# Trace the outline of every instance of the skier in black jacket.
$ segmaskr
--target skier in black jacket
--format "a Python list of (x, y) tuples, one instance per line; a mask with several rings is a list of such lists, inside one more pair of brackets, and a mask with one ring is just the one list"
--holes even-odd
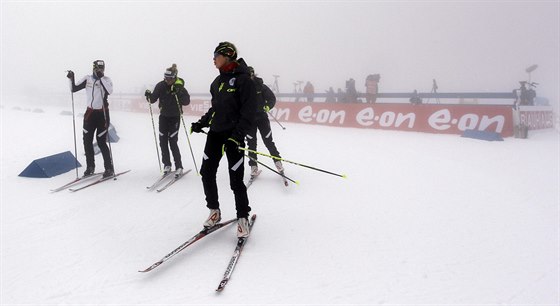
[(145, 96), (149, 103), (153, 103), (158, 100), (160, 112), (159, 121), (159, 136), (162, 159), (164, 166), (164, 174), (171, 172), (171, 165), (169, 147), (171, 148), (175, 164), (175, 176), (179, 176), (183, 173), (183, 168), (180, 151), (178, 145), (178, 137), (180, 126), (182, 112), (182, 106), (190, 104), (190, 96), (184, 85), (184, 80), (177, 77), (177, 69), (176, 64), (174, 64), (164, 72), (164, 79), (155, 85), (153, 93), (149, 90), (145, 90)]
[(256, 89), (243, 59), (237, 60), (237, 49), (231, 42), (221, 42), (214, 51), (214, 65), (219, 69), (220, 73), (212, 83), (210, 87), (211, 97), (211, 107), (205, 115), (197, 122), (192, 123), (190, 131), (200, 133), (204, 127), (210, 127), (204, 150), (204, 156), (200, 172), (202, 179), (207, 205), (210, 210), (210, 215), (204, 223), (204, 227), (212, 227), (221, 220), (216, 179), (217, 170), (223, 154), (227, 156), (230, 181), (230, 186), (234, 193), (238, 222), (237, 237), (245, 237), (249, 236), (248, 219), (250, 209), (246, 187), (243, 181), (244, 169), (244, 152), (238, 148), (245, 146), (244, 139), (254, 122), (256, 106)]
[[(249, 131), (247, 137), (247, 143), (250, 150), (257, 151), (257, 129), (260, 131), (261, 137), (270, 154), (277, 157), (281, 158), (280, 153), (279, 153), (273, 140), (271, 127), (268, 117), (268, 112), (275, 106), (276, 98), (271, 89), (263, 83), (263, 80), (255, 75), (253, 67), (248, 67), (251, 77), (255, 83), (256, 88), (257, 106), (256, 116), (254, 124)], [(255, 177), (258, 173), (257, 154), (249, 151), (249, 159), (248, 163), (251, 167), (251, 177)], [(283, 166), (280, 160), (276, 160), (275, 164), (279, 172), (283, 174), (284, 170)]]

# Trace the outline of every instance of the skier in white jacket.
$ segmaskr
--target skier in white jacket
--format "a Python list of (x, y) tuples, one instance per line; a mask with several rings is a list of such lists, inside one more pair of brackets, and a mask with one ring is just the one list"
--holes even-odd
[(93, 74), (84, 76), (76, 85), (73, 71), (68, 71), (67, 77), (71, 80), (72, 92), (76, 92), (85, 88), (86, 90), (86, 98), (87, 108), (84, 115), (83, 128), (83, 140), (87, 166), (83, 176), (88, 176), (94, 174), (95, 168), (95, 164), (93, 144), (94, 133), (97, 131), (96, 139), (104, 160), (104, 165), (105, 171), (103, 174), (103, 178), (114, 176), (114, 168), (109, 148), (107, 143), (110, 120), (108, 104), (108, 95), (113, 93), (113, 88), (112, 80), (104, 75), (105, 63), (103, 60), (97, 60), (93, 62)]

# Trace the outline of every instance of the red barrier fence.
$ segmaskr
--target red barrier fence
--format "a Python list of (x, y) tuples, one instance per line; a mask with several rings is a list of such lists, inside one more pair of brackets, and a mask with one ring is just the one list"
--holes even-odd
[[(513, 136), (514, 112), (510, 105), (451, 104), (428, 104), (414, 105), (406, 103), (383, 103), (373, 104), (351, 103), (307, 103), (283, 102), (279, 101), (271, 111), (271, 115), (275, 116), (279, 121), (330, 126), (423, 132), (443, 134), (461, 134), (467, 129), (496, 132), (505, 137)], [(538, 107), (524, 106), (519, 113), (519, 119), (521, 123), (528, 125), (530, 129), (553, 128), (553, 115), (551, 107)], [(211, 107), (210, 100), (196, 100), (192, 99), (190, 105), (184, 107), (185, 114), (192, 116), (201, 116)], [(127, 102), (123, 110), (144, 112), (148, 111), (148, 104), (143, 99), (134, 99)], [(157, 103), (152, 106), (157, 110)]]
[(511, 107), (503, 106), (457, 105), (449, 105), (427, 104), (422, 105), (400, 104), (346, 104), (324, 103), (282, 103), (275, 107), (275, 111), (271, 112), (278, 120), (284, 121), (344, 127), (366, 128), (452, 134), (460, 134), (467, 129), (490, 131), (497, 132), (507, 137), (513, 135)]

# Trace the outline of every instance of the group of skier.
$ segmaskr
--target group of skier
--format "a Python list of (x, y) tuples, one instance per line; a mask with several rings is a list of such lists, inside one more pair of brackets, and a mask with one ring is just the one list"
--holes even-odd
[[(274, 143), (267, 114), (275, 105), (276, 99), (272, 91), (238, 55), (235, 45), (226, 41), (218, 44), (214, 51), (213, 60), (219, 74), (210, 85), (211, 107), (199, 120), (191, 124), (191, 132), (207, 134), (202, 163), (200, 170), (207, 206), (211, 212), (202, 226), (209, 228), (220, 222), (221, 215), (216, 178), (217, 171), (221, 158), (225, 153), (228, 163), (230, 186), (234, 194), (238, 223), (237, 234), (239, 238), (247, 237), (249, 233), (248, 217), (251, 210), (247, 194), (247, 188), (243, 180), (244, 174), (245, 140), (247, 138), (252, 179), (259, 173), (256, 153), (257, 140), (256, 135), (259, 129), (263, 141), (271, 155), (280, 158), (280, 155)], [(73, 71), (69, 71), (67, 76), (71, 81), (72, 93), (86, 88), (87, 109), (84, 116), (83, 127), (83, 140), (86, 157), (86, 169), (84, 176), (93, 175), (95, 170), (93, 139), (95, 131), (98, 144), (103, 156), (105, 171), (102, 177), (107, 178), (115, 175), (110, 148), (107, 144), (108, 131), (110, 122), (108, 103), (108, 96), (114, 91), (111, 79), (104, 75), (105, 63), (101, 59), (93, 62), (93, 73), (84, 77), (76, 84)], [(170, 148), (175, 164), (175, 176), (183, 174), (183, 168), (180, 151), (177, 143), (182, 113), (182, 106), (190, 104), (190, 95), (186, 89), (184, 80), (178, 77), (178, 67), (174, 64), (164, 72), (164, 79), (156, 85), (153, 91), (145, 90), (145, 97), (150, 104), (159, 101), (159, 140), (165, 175), (171, 172)], [(276, 158), (275, 165), (279, 173), (283, 175), (284, 171), (281, 161)], [(209, 128), (207, 132), (203, 128)]]

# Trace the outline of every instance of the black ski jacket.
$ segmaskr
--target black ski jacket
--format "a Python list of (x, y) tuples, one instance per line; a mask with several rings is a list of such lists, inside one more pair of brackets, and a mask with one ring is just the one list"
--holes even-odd
[[(184, 86), (184, 80), (178, 77), (173, 85), (169, 85), (163, 80), (156, 84), (155, 88), (150, 97), (150, 103), (154, 103), (155, 101), (159, 100), (159, 104), (160, 114), (165, 117), (178, 117), (183, 113), (182, 108), (183, 105), (190, 105), (190, 95)], [(179, 88), (178, 94), (176, 96), (172, 91), (173, 86)]]
[(231, 137), (238, 141), (243, 141), (246, 135), (250, 129), (255, 119), (256, 111), (256, 90), (254, 82), (251, 80), (249, 72), (244, 60), (240, 58), (238, 61), (239, 65), (231, 72), (221, 72), (212, 83), (210, 87), (211, 99), (211, 107), (206, 114), (202, 116), (199, 122), (205, 126), (209, 126), (211, 131), (218, 132), (222, 132), (231, 131)]
[(276, 101), (276, 97), (272, 91), (268, 86), (264, 84), (262, 78), (255, 77), (254, 80), (256, 88), (257, 106), (257, 113), (266, 113), (263, 107), (268, 106), (271, 110), (275, 105)]

